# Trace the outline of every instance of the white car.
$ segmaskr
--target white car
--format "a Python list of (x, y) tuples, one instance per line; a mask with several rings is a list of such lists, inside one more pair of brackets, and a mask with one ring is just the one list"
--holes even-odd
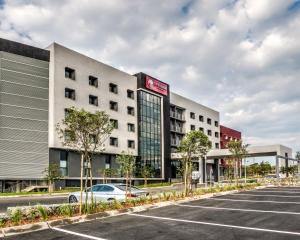
[[(124, 184), (98, 184), (93, 186), (92, 185), (93, 197), (95, 202), (107, 202), (115, 200), (122, 202), (124, 202), (126, 198), (126, 185)], [(131, 188), (128, 187), (127, 197), (130, 198), (146, 197), (149, 193), (146, 191), (141, 190), (135, 187), (131, 186)], [(80, 191), (78, 192), (74, 192), (69, 194), (68, 198), (68, 202), (71, 203), (75, 203), (80, 201)], [(89, 187), (88, 189), (88, 200), (90, 203), (91, 199), (91, 191)], [(82, 196), (83, 202), (85, 199), (85, 191), (84, 193), (83, 191)]]

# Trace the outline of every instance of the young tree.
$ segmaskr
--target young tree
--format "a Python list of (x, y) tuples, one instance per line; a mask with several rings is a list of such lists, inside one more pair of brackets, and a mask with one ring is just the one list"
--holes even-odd
[(147, 166), (143, 166), (141, 169), (141, 174), (144, 179), (144, 186), (147, 187), (147, 184), (148, 178), (152, 177), (154, 173), (154, 169), (150, 166), (146, 165)]
[(113, 177), (117, 175), (118, 171), (117, 169), (109, 168), (102, 168), (104, 169), (99, 169), (98, 171), (100, 175), (100, 177), (101, 175), (103, 179), (103, 183), (107, 183), (107, 178), (109, 178)]
[(63, 179), (63, 175), (62, 177), (58, 164), (55, 164), (51, 163), (44, 171), (43, 173), (45, 173), (45, 179), (48, 183), (48, 190), (50, 193), (54, 191), (54, 185), (55, 181), (57, 181)]
[[(85, 192), (86, 197), (85, 202), (87, 205), (88, 193), (87, 189), (88, 177), (89, 177), (90, 183), (90, 187), (92, 187), (92, 159), (94, 154), (102, 152), (104, 149), (104, 143), (111, 133), (114, 128), (110, 122), (109, 115), (102, 111), (97, 111), (94, 113), (89, 112), (83, 109), (77, 109), (73, 107), (68, 110), (68, 113), (65, 117), (61, 122), (57, 124), (56, 129), (61, 140), (64, 146), (66, 146), (81, 154), (81, 164), (80, 197), (80, 215), (82, 212), (82, 203), (83, 181), (84, 169), (86, 169)], [(91, 190), (91, 199), (93, 202), (93, 193)]]
[(269, 173), (271, 173), (272, 169), (272, 168), (269, 162), (266, 162), (262, 161), (259, 166), (258, 169), (258, 173), (263, 177)]
[(227, 143), (227, 147), (229, 150), (232, 156), (231, 155), (233, 162), (234, 160), (234, 177), (236, 180), (236, 184), (238, 184), (238, 168), (239, 164), (242, 160), (242, 159), (246, 157), (248, 153), (247, 152), (248, 144), (243, 144), (241, 140), (236, 141), (232, 140)]
[(178, 151), (181, 155), (182, 167), (183, 167), (184, 189), (184, 195), (187, 196), (191, 189), (192, 179), (192, 159), (195, 157), (199, 158), (203, 158), (206, 157), (207, 153), (211, 147), (211, 143), (206, 135), (201, 131), (192, 131), (188, 133), (187, 133), (180, 143), (179, 148), (178, 146)]
[(128, 184), (130, 180), (130, 187), (131, 185), (131, 178), (134, 170), (135, 164), (135, 157), (132, 155), (123, 151), (122, 151), (120, 155), (117, 156), (116, 160), (117, 162), (120, 166), (120, 170), (123, 176), (125, 176), (125, 185), (126, 183), (125, 190), (125, 200), (127, 200), (128, 194)]

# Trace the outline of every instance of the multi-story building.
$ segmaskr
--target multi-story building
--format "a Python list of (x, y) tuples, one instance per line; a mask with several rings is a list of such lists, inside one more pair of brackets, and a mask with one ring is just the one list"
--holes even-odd
[[(175, 150), (183, 136), (191, 130), (200, 130), (207, 134), (214, 148), (219, 148), (219, 116), (218, 112), (179, 95), (170, 92), (170, 85), (143, 73), (132, 75), (126, 73), (55, 43), (52, 44), (45, 50), (6, 40), (0, 39), (0, 82), (1, 86), (0, 105), (0, 172), (1, 186), (6, 189), (18, 181), (27, 182), (34, 179), (35, 183), (42, 182), (45, 168), (51, 163), (55, 163), (59, 165), (64, 178), (60, 185), (74, 186), (79, 184), (80, 172), (80, 158), (79, 154), (63, 145), (56, 130), (56, 125), (63, 120), (70, 107), (83, 108), (91, 112), (104, 111), (109, 114), (111, 120), (115, 127), (110, 137), (105, 143), (105, 150), (94, 157), (93, 164), (93, 176), (96, 182), (102, 178), (99, 169), (110, 168), (118, 168), (118, 164), (115, 159), (122, 151), (129, 152), (136, 157), (137, 166), (151, 165), (155, 170), (152, 180), (167, 180), (175, 176), (171, 166), (171, 152)], [(116, 181), (120, 181), (122, 176), (118, 175), (112, 178)], [(136, 174), (134, 179), (138, 181), (142, 177)], [(214, 165), (214, 161), (206, 163)]]
[(221, 125), (220, 126), (220, 141), (221, 149), (226, 149), (227, 147), (227, 143), (232, 140), (241, 140), (242, 136), (241, 132), (231, 128)]
[[(195, 130), (199, 130), (203, 132), (208, 136), (210, 141), (211, 141), (212, 149), (220, 149), (220, 130), (219, 123), (220, 121), (219, 112), (198, 103), (194, 101), (179, 95), (175, 93), (171, 92), (170, 97), (171, 104), (170, 111), (170, 119), (171, 141), (171, 150), (173, 153), (176, 152), (177, 148), (185, 134), (191, 131)], [(180, 165), (180, 161), (175, 157), (171, 163), (172, 167), (171, 176), (172, 178), (176, 178), (177, 169)], [(216, 161), (210, 159), (207, 163), (207, 170), (209, 173), (211, 168), (215, 168)], [(195, 163), (198, 167), (199, 161), (198, 163), (198, 159)]]

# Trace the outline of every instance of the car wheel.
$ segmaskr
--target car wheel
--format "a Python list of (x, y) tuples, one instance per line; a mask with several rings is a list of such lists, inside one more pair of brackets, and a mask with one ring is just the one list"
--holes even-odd
[(69, 198), (69, 203), (77, 203), (78, 202), (77, 198), (73, 195), (72, 194)]

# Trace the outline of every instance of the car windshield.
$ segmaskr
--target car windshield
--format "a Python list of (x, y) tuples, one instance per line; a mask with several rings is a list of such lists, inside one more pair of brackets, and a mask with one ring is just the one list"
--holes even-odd
[[(126, 191), (126, 185), (117, 185), (115, 186), (121, 190)], [(128, 191), (139, 191), (141, 190), (137, 188), (132, 186), (130, 188), (128, 185)]]

